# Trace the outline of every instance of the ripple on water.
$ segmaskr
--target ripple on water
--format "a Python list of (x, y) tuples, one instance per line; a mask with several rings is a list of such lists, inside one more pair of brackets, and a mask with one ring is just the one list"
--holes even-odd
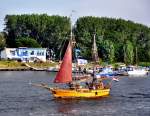
[(29, 80), (34, 83), (45, 82), (43, 83), (48, 83), (52, 85), (53, 78), (55, 74), (54, 73), (40, 72), (31, 72), (25, 71), (27, 72), (9, 72), (9, 74), (6, 72), (0, 72), (0, 116), (150, 116), (150, 88), (149, 84), (150, 82), (150, 78), (133, 78), (129, 77), (120, 78), (120, 81), (116, 83), (113, 83), (110, 95), (109, 97), (100, 99), (89, 99), (67, 100), (57, 100), (53, 98), (51, 94), (47, 91), (40, 88), (33, 87), (28, 84)]

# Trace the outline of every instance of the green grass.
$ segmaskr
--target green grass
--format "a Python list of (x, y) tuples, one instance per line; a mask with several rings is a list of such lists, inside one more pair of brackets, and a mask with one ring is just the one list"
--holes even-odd
[(140, 62), (139, 65), (142, 66), (150, 66), (150, 62)]
[(22, 65), (22, 63), (14, 61), (0, 61), (0, 68), (16, 68), (20, 67), (21, 68), (26, 67)]
[[(13, 61), (9, 61), (4, 60), (0, 61), (0, 68), (27, 68), (25, 64), (21, 62)], [(48, 62), (44, 62), (30, 63), (26, 63), (33, 67), (38, 68), (43, 68), (54, 67), (59, 64), (57, 63), (59, 62), (50, 62), (46, 61)], [(95, 63), (91, 62), (86, 65), (83, 67), (89, 68), (93, 68), (94, 64)], [(139, 65), (142, 66), (150, 66), (150, 62), (140, 62)], [(121, 64), (124, 64), (122, 63), (115, 63), (111, 65), (115, 66), (113, 67), (117, 67)], [(105, 64), (101, 63), (100, 67), (101, 66), (105, 66)]]
[(42, 62), (39, 62), (35, 63), (26, 63), (33, 67), (40, 68), (44, 68), (53, 67), (57, 65), (59, 63), (55, 62), (51, 63), (53, 62), (44, 62), (40, 63)]
[[(26, 67), (24, 63), (15, 61), (8, 61), (2, 60), (4, 61), (0, 61), (0, 68), (25, 68)], [(39, 63), (41, 62), (37, 63), (39, 62), (35, 63), (26, 63), (33, 67), (40, 68), (47, 68), (51, 66), (55, 66), (59, 63), (54, 62), (54, 63), (49, 62), (45, 62)]]

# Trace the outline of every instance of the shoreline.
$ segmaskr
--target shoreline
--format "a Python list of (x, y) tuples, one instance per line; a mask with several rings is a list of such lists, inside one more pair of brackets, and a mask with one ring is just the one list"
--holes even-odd
[(23, 62), (9, 61), (0, 61), (0, 71), (48, 71), (46, 70), (50, 67), (54, 67), (58, 64), (56, 63), (47, 62), (41, 63), (27, 63)]
[(27, 68), (0, 68), (0, 71), (46, 71), (46, 69), (39, 69)]

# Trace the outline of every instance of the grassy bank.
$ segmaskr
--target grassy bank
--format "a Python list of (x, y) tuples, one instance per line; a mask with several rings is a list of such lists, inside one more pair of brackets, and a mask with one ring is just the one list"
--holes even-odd
[(55, 62), (39, 62), (35, 63), (26, 63), (33, 67), (38, 68), (43, 68), (54, 67), (59, 63)]
[(20, 62), (10, 61), (0, 61), (0, 68), (22, 68), (27, 67)]
[[(21, 62), (11, 61), (0, 61), (0, 68), (26, 68), (26, 65), (25, 64)], [(47, 68), (52, 66), (56, 66), (58, 63), (53, 62), (55, 63), (51, 62), (44, 62), (40, 63), (42, 62), (39, 62), (35, 63), (26, 63), (33, 67), (40, 68)]]
[(142, 66), (150, 66), (150, 62), (140, 62), (139, 65)]
[[(3, 60), (5, 61), (0, 61), (0, 68), (27, 68), (27, 65), (26, 67), (25, 63), (13, 61), (7, 61)], [(32, 67), (39, 68), (43, 68), (54, 67), (59, 64), (57, 63), (59, 62), (52, 62), (46, 61), (48, 62), (44, 62), (30, 63), (26, 63)], [(140, 62), (139, 65), (142, 66), (150, 66), (150, 62)], [(84, 67), (89, 68), (93, 67), (94, 63), (90, 62), (92, 63), (89, 63)], [(111, 65), (115, 66), (113, 67), (118, 67), (120, 65), (124, 63), (115, 63)], [(107, 64), (103, 65), (105, 64), (101, 64), (101, 66), (105, 66)]]

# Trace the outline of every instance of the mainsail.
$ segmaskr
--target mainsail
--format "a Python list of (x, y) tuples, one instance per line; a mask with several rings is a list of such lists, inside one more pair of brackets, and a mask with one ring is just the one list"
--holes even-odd
[(67, 83), (72, 81), (72, 46), (70, 41), (69, 43), (66, 51), (61, 65), (60, 68), (59, 72), (58, 72), (54, 81), (56, 83)]

